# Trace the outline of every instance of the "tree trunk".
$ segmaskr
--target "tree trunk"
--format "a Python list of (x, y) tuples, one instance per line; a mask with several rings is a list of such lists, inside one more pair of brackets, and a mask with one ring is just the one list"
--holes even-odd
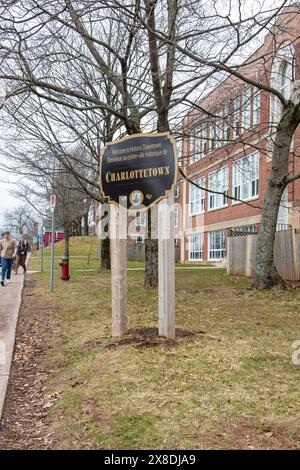
[(145, 289), (149, 290), (158, 288), (158, 240), (154, 238), (151, 238), (151, 227), (152, 213), (150, 208), (147, 212), (147, 229), (148, 237), (145, 238), (145, 266), (144, 285)]
[(156, 289), (158, 286), (158, 240), (152, 239), (147, 239), (145, 245), (145, 272), (144, 285), (145, 289)]
[(111, 269), (110, 256), (110, 240), (108, 236), (107, 238), (102, 240), (101, 245), (101, 270), (109, 270)]
[(64, 236), (64, 255), (65, 257), (69, 257), (69, 231), (66, 231), (65, 229)]
[(274, 264), (274, 245), (278, 213), (282, 195), (287, 184), (288, 166), (291, 142), (295, 127), (291, 111), (287, 111), (279, 123), (275, 138), (274, 148), (272, 158), (270, 177), (267, 187), (262, 213), (257, 243), (257, 248), (255, 268), (255, 280), (253, 286), (258, 289), (269, 289), (279, 284), (284, 285), (284, 282), (278, 274)]
[(83, 216), (84, 218), (84, 235), (87, 236), (89, 235), (89, 230), (88, 217), (88, 213), (87, 213)]
[[(167, 56), (166, 71), (164, 81), (162, 79), (159, 60), (159, 51), (157, 39), (155, 35), (152, 31), (156, 31), (156, 22), (155, 9), (157, 4), (157, 0), (147, 0), (145, 4), (147, 16), (147, 23), (149, 27), (148, 33), (148, 37), (150, 56), (150, 66), (153, 89), (156, 105), (156, 111), (158, 119), (157, 124), (158, 132), (164, 132), (169, 130), (168, 112), (173, 89), (173, 80), (175, 53), (175, 49), (174, 45), (168, 45), (167, 50)], [(145, 243), (145, 280), (144, 284), (146, 289), (158, 288), (158, 239), (151, 239), (151, 212), (148, 210), (148, 238)], [(167, 4), (168, 10), (168, 36), (173, 39), (175, 34), (175, 19), (178, 12), (176, 0), (168, 0)], [(157, 226), (157, 219), (155, 222)]]

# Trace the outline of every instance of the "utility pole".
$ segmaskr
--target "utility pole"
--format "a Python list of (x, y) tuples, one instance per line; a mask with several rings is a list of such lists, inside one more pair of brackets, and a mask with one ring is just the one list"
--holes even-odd
[(52, 214), (52, 219), (51, 238), (51, 261), (50, 280), (50, 291), (53, 292), (54, 290), (54, 213), (56, 202), (56, 194), (55, 196), (54, 194), (50, 196), (50, 202)]
[(43, 218), (40, 225), (39, 236), (39, 242), (40, 260), (40, 270), (42, 273), (44, 269), (43, 266), (43, 256), (44, 238), (44, 231)]

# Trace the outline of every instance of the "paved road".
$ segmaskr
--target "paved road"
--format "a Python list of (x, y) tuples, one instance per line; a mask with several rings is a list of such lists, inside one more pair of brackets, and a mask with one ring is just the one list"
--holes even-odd
[(16, 275), (12, 274), (11, 283), (3, 288), (0, 284), (0, 419), (1, 419), (9, 376), (14, 349), (16, 329), (19, 311), (21, 303), (21, 298), (24, 280), (24, 275), (20, 274)]

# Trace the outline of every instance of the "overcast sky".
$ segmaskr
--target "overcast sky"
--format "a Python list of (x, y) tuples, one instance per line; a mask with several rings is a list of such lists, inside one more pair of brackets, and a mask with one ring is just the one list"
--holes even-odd
[(11, 209), (19, 205), (21, 201), (19, 201), (10, 194), (9, 195), (9, 191), (13, 189), (14, 185), (8, 183), (9, 179), (8, 175), (4, 173), (0, 170), (0, 228), (2, 228), (4, 223), (4, 214), (7, 209)]
[[(13, 181), (12, 176), (7, 174), (1, 170), (1, 160), (0, 162), (0, 229), (3, 228), (3, 224), (5, 223), (4, 218), (4, 214), (7, 209), (11, 209), (19, 204), (19, 201), (14, 198), (9, 192), (13, 189), (14, 185), (9, 184), (9, 181)], [(0, 106), (5, 98), (5, 87), (2, 80), (0, 83)], [(0, 146), (2, 143), (1, 138), (0, 140)]]

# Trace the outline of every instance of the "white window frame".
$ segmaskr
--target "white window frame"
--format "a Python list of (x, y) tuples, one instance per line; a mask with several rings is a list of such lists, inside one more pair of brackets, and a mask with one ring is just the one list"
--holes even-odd
[(178, 162), (178, 166), (182, 166), (182, 152), (183, 142), (181, 139), (179, 142), (178, 140), (176, 144), (177, 154)]
[[(205, 212), (205, 190), (198, 188), (194, 185), (191, 183), (189, 183), (189, 215), (192, 216), (199, 214), (201, 214)], [(200, 186), (205, 187), (205, 177), (201, 177), (194, 181), (194, 182)]]
[(233, 101), (233, 138), (236, 139), (240, 136), (240, 95), (239, 95), (235, 97)]
[(202, 134), (201, 136), (202, 130), (202, 126), (200, 125), (199, 127), (199, 125), (194, 128), (194, 163), (200, 160), (201, 158), (201, 140)]
[[(217, 230), (219, 231), (214, 231), (208, 232), (208, 259), (211, 260), (223, 260), (226, 255), (225, 235), (225, 231), (223, 230)], [(222, 239), (221, 242), (222, 246), (219, 248), (212, 248), (212, 238), (217, 236), (215, 235), (219, 233)], [(211, 256), (212, 252), (213, 252), (222, 256)]]
[(259, 124), (261, 119), (261, 115), (260, 117), (261, 111), (261, 93), (259, 89), (253, 88), (253, 126), (255, 126)]
[(287, 101), (290, 97), (292, 89), (293, 73), (293, 67), (291, 63), (287, 60), (283, 59), (280, 66), (280, 91), (284, 97)]
[[(271, 78), (270, 82), (271, 86), (275, 88), (282, 93), (282, 80), (283, 70), (286, 63), (290, 65), (291, 76), (290, 79), (290, 92), (292, 87), (292, 83), (294, 79), (295, 59), (295, 50), (293, 44), (286, 42), (281, 44), (280, 48), (277, 51), (273, 61), (271, 73)], [(281, 102), (275, 95), (271, 95), (270, 100), (270, 127), (276, 126), (280, 120), (282, 113), (283, 107)]]
[(256, 225), (254, 224), (249, 224), (251, 225), (238, 226), (231, 229), (231, 232), (240, 234), (249, 233), (256, 233), (257, 231)]
[[(234, 162), (233, 161), (232, 174), (232, 196), (242, 201), (246, 201), (248, 200), (257, 198), (259, 195), (259, 152), (255, 152), (253, 153)], [(241, 201), (233, 201), (233, 204), (239, 203)]]
[(215, 129), (215, 147), (216, 149), (221, 147), (223, 144), (223, 114), (222, 110), (220, 110), (216, 113), (218, 117), (216, 118), (214, 127)]
[(215, 132), (214, 123), (212, 122), (210, 122), (208, 126), (208, 144), (209, 142), (208, 149), (209, 151), (213, 151), (215, 148)]
[(208, 150), (207, 145), (208, 145), (207, 140), (207, 123), (202, 123), (201, 136), (201, 158), (203, 158), (205, 157)]
[(223, 118), (224, 122), (224, 142), (227, 143), (230, 141), (231, 131), (231, 120), (230, 99), (227, 99), (224, 110), (224, 114)]
[(193, 128), (190, 132), (190, 136), (189, 141), (190, 145), (189, 146), (190, 150), (189, 155), (189, 163), (191, 166), (194, 162), (195, 154), (195, 143), (194, 134), (194, 130)]
[(242, 95), (242, 105), (241, 122), (242, 132), (244, 132), (248, 130), (251, 126), (251, 88), (248, 86), (244, 88)]
[[(203, 260), (203, 234), (202, 232), (199, 232), (188, 235), (188, 260), (191, 261), (199, 261)], [(200, 255), (195, 257), (195, 254), (199, 254)], [(190, 246), (193, 242), (194, 246)], [(198, 240), (198, 247), (197, 245), (197, 241), (195, 240)], [(191, 248), (198, 248), (192, 250)]]
[[(228, 198), (226, 198), (226, 192), (228, 197), (229, 183), (229, 174), (228, 165), (226, 165), (213, 172), (208, 175), (208, 189), (216, 191), (225, 193), (225, 195), (209, 192), (208, 197), (208, 211), (214, 210), (228, 206)], [(227, 200), (225, 204), (224, 200)]]
[(174, 192), (174, 198), (179, 198), (180, 194), (180, 188), (179, 181), (177, 181), (176, 185), (175, 183)]

